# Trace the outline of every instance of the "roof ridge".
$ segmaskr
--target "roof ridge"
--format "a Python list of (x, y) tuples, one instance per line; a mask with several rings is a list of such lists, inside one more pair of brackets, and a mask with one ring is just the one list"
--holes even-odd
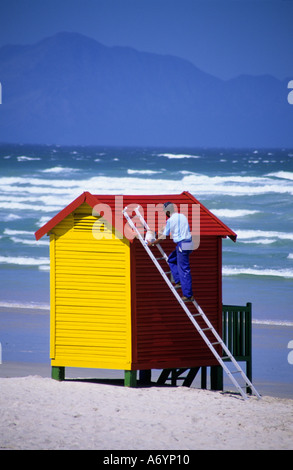
[[(85, 191), (73, 201), (59, 212), (43, 226), (35, 232), (35, 238), (38, 240), (51, 230), (66, 217), (82, 204), (86, 203), (93, 208), (99, 204), (103, 204), (104, 197), (115, 197), (119, 195), (102, 195), (100, 200), (98, 195), (94, 195), (87, 191)], [(185, 196), (195, 204), (199, 204), (201, 209), (205, 212), (206, 215), (216, 223), (216, 226), (221, 227), (224, 231), (221, 236), (228, 236), (234, 241), (236, 241), (237, 235), (225, 224), (202, 204), (190, 193), (188, 191), (184, 191), (180, 194), (166, 195), (120, 195), (122, 197), (137, 197), (138, 201), (140, 197), (156, 199), (156, 197), (163, 198), (167, 198), (172, 196), (177, 198), (180, 197)]]

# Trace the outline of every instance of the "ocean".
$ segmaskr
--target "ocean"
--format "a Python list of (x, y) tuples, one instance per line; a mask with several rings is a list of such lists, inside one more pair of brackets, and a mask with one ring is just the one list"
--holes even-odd
[[(144, 148), (139, 148), (20, 145), (0, 144), (0, 320), (0, 341), (2, 348), (2, 361), (45, 362), (48, 357), (47, 332), (49, 300), (49, 242), (46, 236), (36, 243), (34, 232), (81, 193), (87, 191), (96, 194), (170, 194), (188, 191), (238, 234), (236, 244), (229, 239), (223, 240), (223, 303), (241, 305), (252, 302), (256, 358), (255, 370), (264, 375), (263, 360), (267, 363), (266, 380), (276, 382), (280, 380), (287, 384), (293, 393), (293, 365), (289, 364), (289, 342), (293, 337), (293, 149), (272, 149)], [(43, 341), (38, 340), (32, 344), (23, 344), (29, 336), (23, 334), (24, 322), (19, 320), (19, 315), (25, 315), (29, 324), (44, 321)], [(269, 337), (263, 349), (257, 339), (261, 328)], [(279, 350), (274, 357), (274, 348)], [(39, 324), (37, 331), (43, 331)]]

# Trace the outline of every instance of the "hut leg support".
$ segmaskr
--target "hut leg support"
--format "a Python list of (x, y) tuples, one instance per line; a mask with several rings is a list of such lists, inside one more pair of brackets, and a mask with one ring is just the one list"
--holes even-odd
[(136, 387), (137, 383), (137, 371), (135, 370), (125, 370), (124, 383), (125, 386), (130, 387)]
[(207, 387), (207, 368), (206, 366), (202, 366), (201, 369), (201, 387), (202, 389), (206, 389)]
[[(252, 381), (252, 368), (251, 355), (250, 357), (246, 364), (246, 374), (250, 381), (251, 383)], [(248, 387), (247, 386), (246, 391), (248, 394), (252, 394), (252, 391), (250, 387)]]
[(151, 384), (151, 370), (140, 370), (139, 373), (139, 378), (140, 384), (144, 385), (148, 385)]
[(210, 370), (211, 390), (223, 390), (223, 370), (221, 366), (211, 366)]
[(54, 379), (59, 381), (63, 381), (65, 378), (65, 367), (52, 366), (51, 376), (53, 380)]

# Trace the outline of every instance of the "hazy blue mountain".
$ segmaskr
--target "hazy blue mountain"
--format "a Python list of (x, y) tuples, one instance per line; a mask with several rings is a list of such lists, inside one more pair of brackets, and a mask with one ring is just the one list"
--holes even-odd
[(5, 46), (0, 49), (0, 81), (2, 85), (2, 103), (0, 107), (0, 142), (121, 145), (236, 146), (288, 147), (293, 146), (293, 107), (287, 103), (287, 81), (282, 82), (269, 76), (240, 76), (234, 80), (224, 81), (203, 72), (191, 63), (176, 57), (140, 52), (131, 48), (117, 47), (107, 47), (90, 38), (74, 33), (60, 33), (32, 45), (24, 46)]

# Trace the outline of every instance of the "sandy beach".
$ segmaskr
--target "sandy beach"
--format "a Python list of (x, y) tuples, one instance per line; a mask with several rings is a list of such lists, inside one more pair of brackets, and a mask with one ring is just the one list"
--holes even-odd
[(245, 450), (259, 449), (282, 450), (293, 449), (293, 400), (263, 396), (261, 400), (252, 397), (245, 401), (237, 394), (227, 392), (223, 393), (184, 387), (148, 387), (128, 388), (118, 385), (97, 383), (78, 380), (67, 380), (60, 382), (42, 376), (25, 376), (27, 377), (0, 378), (0, 449), (14, 450), (67, 450), (90, 449), (101, 450), (105, 449), (122, 450), (197, 450)]
[(153, 371), (151, 387), (123, 388), (123, 371), (66, 368), (66, 379), (63, 383), (52, 380), (48, 349), (49, 339), (48, 314), (24, 310), (19, 311), (3, 309), (1, 313), (1, 336), (3, 351), (0, 371), (0, 450), (117, 450), (158, 450), (278, 450), (293, 449), (293, 411), (292, 366), (288, 362), (288, 341), (293, 338), (293, 328), (254, 325), (253, 332), (254, 355), (253, 368), (254, 385), (262, 396), (262, 400), (252, 397), (247, 401), (242, 400), (229, 381), (225, 380), (225, 393), (200, 390), (200, 375), (191, 388), (181, 387), (158, 387), (155, 382), (159, 371)]

